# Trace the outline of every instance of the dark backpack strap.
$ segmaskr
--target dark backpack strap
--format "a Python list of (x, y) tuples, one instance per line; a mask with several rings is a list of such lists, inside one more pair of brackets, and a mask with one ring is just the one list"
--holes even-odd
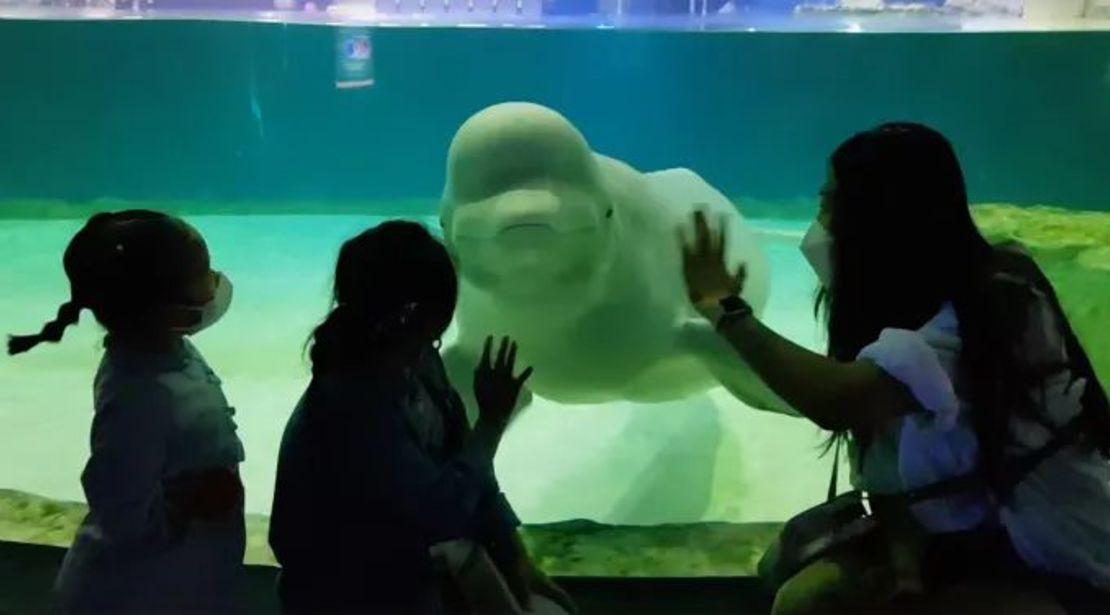
[(1110, 406), (1106, 391), (1093, 367), (1087, 354), (1065, 314), (1054, 287), (1026, 250), (1015, 241), (1000, 245), (996, 255), (1001, 271), (1016, 276), (1045, 297), (1056, 316), (1060, 334), (1064, 342), (1070, 369), (1075, 378), (1087, 380), (1081, 401), (1083, 409), (1081, 413), (1087, 417), (1079, 432), (1091, 429), (1095, 441), (1102, 449), (1104, 455), (1110, 456)]
[(1057, 430), (1050, 441), (1040, 448), (1015, 461), (1011, 466), (1005, 477), (1004, 489), (1009, 493), (1041, 464), (1067, 446), (1077, 442), (1087, 427), (1087, 417), (1082, 411), (1078, 415), (1061, 428)]
[(896, 500), (903, 505), (910, 506), (926, 501), (979, 490), (986, 490), (987, 482), (983, 474), (978, 470), (946, 479), (918, 488), (889, 496), (879, 496), (883, 499)]
[[(1070, 444), (1076, 442), (1086, 427), (1084, 415), (1081, 413), (1056, 432), (1048, 443), (1032, 452), (1013, 461), (1005, 475), (1002, 487), (1007, 493), (1018, 485), (1042, 463)], [(982, 472), (974, 471), (939, 481), (923, 487), (896, 494), (870, 496), (883, 500), (910, 507), (921, 502), (979, 490), (987, 490), (990, 486)]]

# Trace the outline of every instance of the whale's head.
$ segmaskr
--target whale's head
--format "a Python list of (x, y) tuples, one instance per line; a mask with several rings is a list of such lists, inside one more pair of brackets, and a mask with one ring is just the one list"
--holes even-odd
[(444, 238), (463, 279), (478, 287), (508, 299), (524, 300), (585, 289), (604, 270), (611, 251), (614, 210), (602, 184), (598, 162), (583, 136), (561, 115), (544, 107), (523, 103), (508, 103), (487, 108), (463, 123), (450, 146), (441, 214)]

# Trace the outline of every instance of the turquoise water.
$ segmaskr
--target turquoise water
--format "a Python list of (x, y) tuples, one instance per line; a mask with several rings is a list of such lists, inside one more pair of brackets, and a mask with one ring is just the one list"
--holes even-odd
[[(268, 512), (279, 433), (308, 378), (301, 352), (306, 335), (326, 310), (330, 269), (341, 240), (391, 215), (418, 218), (434, 226), (447, 146), (458, 124), (486, 104), (525, 99), (554, 107), (575, 122), (597, 150), (647, 171), (688, 166), (738, 203), (762, 236), (771, 261), (773, 291), (764, 319), (770, 326), (812, 349), (821, 344), (812, 313), (814, 278), (797, 251), (830, 150), (854, 131), (894, 118), (928, 121), (957, 142), (974, 200), (1110, 212), (1110, 33), (874, 35), (392, 29), (373, 32), (377, 83), (373, 88), (345, 92), (335, 88), (334, 31), (328, 27), (196, 22), (0, 22), (0, 320), (6, 331), (35, 331), (67, 295), (59, 254), (88, 211), (131, 204), (183, 212), (208, 238), (216, 263), (236, 281), (236, 303), (224, 322), (198, 338), (198, 345), (224, 379), (248, 451), (244, 471), (250, 512)], [(719, 389), (681, 402), (653, 405), (562, 406), (540, 399), (509, 433), (496, 464), (503, 486), (526, 523), (583, 518), (614, 524), (780, 521), (822, 497), (830, 462), (817, 456), (822, 434), (805, 422), (753, 412)], [(79, 501), (99, 331), (86, 321), (62, 343), (0, 364), (0, 487)]]
[(558, 109), (579, 126), (598, 150), (646, 170), (688, 165), (730, 197), (769, 204), (780, 217), (785, 204), (806, 199), (790, 213), (807, 216), (830, 150), (853, 132), (882, 121), (908, 118), (935, 124), (959, 145), (974, 200), (1108, 210), (1110, 144), (1110, 33), (982, 33), (956, 34), (726, 33), (400, 28), (373, 31), (376, 87), (345, 91), (335, 89), (334, 30), (326, 27), (214, 22), (0, 22), (0, 144), (0, 200), (54, 198), (79, 202), (101, 198), (249, 203), (300, 202), (309, 212), (352, 201), (380, 203), (436, 199), (442, 187), (444, 152), (457, 125), (479, 109), (506, 100), (530, 100)]

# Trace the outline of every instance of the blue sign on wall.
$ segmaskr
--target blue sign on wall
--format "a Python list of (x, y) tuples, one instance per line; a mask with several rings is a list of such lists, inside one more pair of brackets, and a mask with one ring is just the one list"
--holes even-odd
[(336, 35), (336, 87), (342, 89), (349, 89), (371, 87), (374, 83), (373, 54), (369, 28), (338, 28)]

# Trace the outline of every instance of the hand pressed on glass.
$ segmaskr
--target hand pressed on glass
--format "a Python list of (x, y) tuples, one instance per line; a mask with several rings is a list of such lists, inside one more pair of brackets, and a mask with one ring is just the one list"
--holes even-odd
[(533, 372), (531, 367), (524, 369), (519, 376), (513, 376), (518, 345), (507, 337), (503, 337), (495, 360), (491, 360), (493, 337), (489, 336), (486, 340), (482, 356), (474, 373), (474, 392), (479, 411), (479, 420), (501, 428), (507, 426), (516, 405), (517, 399), (524, 384)]
[(746, 277), (746, 269), (742, 264), (735, 274), (729, 272), (725, 257), (727, 250), (727, 241), (724, 219), (716, 230), (710, 229), (704, 210), (694, 212), (692, 219), (694, 238), (691, 243), (684, 230), (679, 230), (679, 239), (682, 250), (683, 271), (689, 298), (696, 310), (711, 322), (716, 323), (724, 311), (720, 303), (726, 297), (741, 295)]

